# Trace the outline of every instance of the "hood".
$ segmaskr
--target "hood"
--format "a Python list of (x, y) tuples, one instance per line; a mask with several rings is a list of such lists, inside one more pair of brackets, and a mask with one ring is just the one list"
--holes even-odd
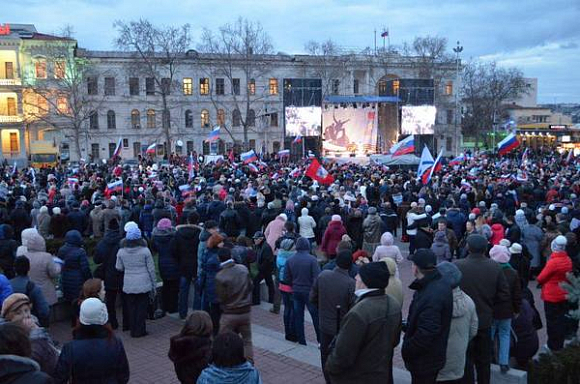
[(70, 245), (79, 247), (83, 245), (83, 242), (82, 237), (79, 231), (77, 230), (71, 230), (66, 233), (65, 238), (65, 242)]
[(107, 243), (113, 244), (114, 243), (119, 244), (119, 243), (122, 238), (121, 234), (120, 234), (119, 230), (116, 230), (108, 229), (105, 234), (103, 241)]
[(451, 209), (447, 211), (446, 215), (448, 218), (455, 217), (459, 215), (459, 211), (454, 209)]
[(448, 243), (448, 240), (445, 232), (439, 231), (438, 230), (435, 234), (434, 242), (444, 243)]
[(229, 384), (248, 383), (253, 383), (257, 382), (257, 372), (250, 363), (247, 362), (237, 366), (226, 368), (219, 368), (212, 364), (203, 371), (204, 378), (211, 383)]
[(27, 241), (27, 247), (28, 251), (37, 252), (46, 252), (46, 245), (45, 240), (40, 234), (36, 233), (32, 233), (29, 237)]
[(161, 229), (157, 227), (155, 227), (152, 232), (152, 236), (161, 237), (170, 237), (174, 235), (175, 234), (175, 230), (173, 227)]
[(453, 298), (453, 310), (452, 317), (457, 318), (465, 316), (468, 312), (468, 296), (458, 287), (452, 290)]
[(148, 204), (146, 204), (145, 206), (144, 204), (143, 210), (146, 211), (152, 211), (153, 207), (152, 209), (152, 205)]
[(393, 235), (389, 232), (385, 232), (381, 237), (380, 241), (382, 246), (389, 246), (393, 245), (394, 241)]
[(308, 216), (309, 212), (308, 208), (304, 207), (306, 208), (302, 208), (301, 211), (301, 215), (304, 216)]
[(29, 240), (33, 235), (34, 234), (38, 234), (38, 230), (37, 232), (36, 228), (26, 228), (28, 229), (24, 229), (21, 233), (22, 244), (23, 246), (27, 246)]
[(491, 226), (491, 230), (494, 232), (502, 232), (503, 230), (503, 226), (501, 225), (502, 224), (496, 223)]
[(329, 228), (332, 230), (336, 231), (342, 227), (343, 227), (343, 225), (341, 221), (330, 221), (328, 225), (328, 229)]
[(183, 238), (191, 239), (197, 237), (195, 236), (200, 237), (200, 232), (201, 228), (199, 226), (191, 224), (185, 224), (181, 225), (176, 226), (176, 235), (178, 235)]
[(293, 211), (294, 209), (294, 204), (292, 200), (288, 200), (285, 206), (285, 209), (288, 210)]
[(299, 237), (296, 243), (296, 250), (299, 251), (305, 251), (310, 252), (310, 243), (307, 238)]
[(36, 362), (29, 358), (13, 355), (0, 355), (0, 382), (4, 383), (7, 382), (12, 382), (7, 380), (10, 378), (17, 377), (28, 372), (39, 371), (40, 369), (39, 365)]
[(33, 208), (35, 209), (39, 209), (41, 206), (40, 202), (36, 200), (33, 203)]

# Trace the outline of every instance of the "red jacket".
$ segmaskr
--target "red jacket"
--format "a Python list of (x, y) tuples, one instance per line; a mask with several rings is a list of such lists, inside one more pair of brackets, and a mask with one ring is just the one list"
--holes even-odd
[(336, 249), (344, 234), (346, 234), (346, 230), (341, 221), (331, 221), (328, 225), (323, 236), (321, 246), (321, 250), (325, 253), (327, 257), (334, 257), (337, 253)]
[(541, 298), (545, 301), (555, 303), (566, 301), (566, 291), (560, 287), (560, 283), (567, 280), (566, 275), (567, 273), (572, 271), (572, 262), (571, 260), (565, 251), (557, 251), (552, 253), (549, 260), (540, 274), (537, 278), (538, 283), (542, 285)]
[(505, 232), (504, 228), (501, 224), (497, 223), (491, 225), (492, 235), (490, 241), (491, 245), (498, 245), (501, 240), (505, 238)]

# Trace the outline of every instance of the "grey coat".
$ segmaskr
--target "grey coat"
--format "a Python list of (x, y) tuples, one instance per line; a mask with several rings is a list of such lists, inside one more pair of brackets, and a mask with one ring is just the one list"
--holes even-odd
[(142, 244), (132, 247), (128, 247), (126, 242), (122, 248), (120, 248), (117, 254), (116, 269), (120, 271), (124, 272), (123, 292), (129, 294), (137, 294), (149, 292), (156, 289), (156, 279), (154, 262), (149, 248)]
[(355, 298), (354, 292), (355, 290), (355, 280), (349, 276), (348, 271), (336, 266), (333, 270), (325, 270), (320, 273), (315, 281), (310, 294), (310, 300), (314, 305), (318, 307), (319, 315), (319, 325), (321, 332), (330, 335), (335, 335), (337, 329), (336, 306), (341, 305), (341, 319), (345, 315), (354, 304)]
[(531, 261), (531, 267), (538, 267), (541, 263), (541, 243), (543, 239), (544, 235), (543, 231), (537, 226), (532, 224), (527, 224), (529, 225), (524, 226), (521, 232), (522, 241), (522, 245), (526, 246), (532, 258)]
[(29, 277), (41, 291), (48, 305), (52, 305), (57, 302), (56, 289), (54, 280), (61, 273), (61, 265), (53, 261), (53, 256), (46, 252), (46, 247), (44, 238), (38, 234), (31, 234), (27, 243), (27, 249), (25, 256), (30, 260), (30, 266)]

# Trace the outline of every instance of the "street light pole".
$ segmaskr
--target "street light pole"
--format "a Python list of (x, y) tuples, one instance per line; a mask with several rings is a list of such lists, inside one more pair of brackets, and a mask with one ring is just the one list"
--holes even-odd
[(459, 101), (458, 97), (459, 85), (459, 55), (463, 50), (463, 46), (460, 46), (460, 42), (457, 40), (457, 45), (453, 50), (456, 55), (456, 80), (455, 85), (456, 83), (455, 90), (455, 114), (454, 125), (455, 123), (454, 129), (456, 145), (455, 146), (456, 150), (455, 151), (455, 155), (458, 156), (459, 148), (459, 138), (460, 136), (458, 131), (459, 109)]

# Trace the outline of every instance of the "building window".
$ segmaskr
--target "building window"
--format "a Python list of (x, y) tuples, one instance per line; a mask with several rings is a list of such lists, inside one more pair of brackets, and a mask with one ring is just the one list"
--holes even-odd
[(64, 79), (66, 74), (66, 65), (65, 61), (60, 60), (54, 62), (54, 75), (56, 79)]
[(116, 129), (116, 115), (114, 111), (113, 110), (109, 110), (107, 113), (107, 129)]
[(109, 151), (109, 158), (112, 158), (114, 155), (116, 147), (116, 143), (109, 143), (108, 147)]
[(95, 76), (89, 76), (91, 77), (87, 77), (87, 91), (88, 95), (97, 95), (98, 93), (98, 78)]
[(353, 94), (359, 94), (359, 81), (358, 79), (354, 79), (353, 82)]
[(446, 151), (452, 151), (453, 139), (452, 137), (446, 137)]
[(379, 96), (383, 96), (387, 95), (387, 83), (385, 80), (381, 80), (378, 84), (378, 90)]
[(249, 95), (255, 95), (256, 91), (256, 86), (255, 79), (250, 79), (248, 82), (248, 91)]
[(246, 119), (246, 126), (252, 127), (255, 126), (255, 112), (253, 109), (249, 109), (248, 112)]
[(14, 75), (13, 64), (12, 62), (5, 62), (5, 78), (8, 79), (14, 79)]
[(105, 87), (104, 91), (106, 96), (110, 96), (115, 95), (115, 78), (113, 77), (105, 77)]
[(332, 79), (332, 93), (333, 95), (337, 95), (339, 94), (340, 86), (340, 80), (338, 79)]
[(218, 109), (217, 114), (217, 122), (219, 126), (224, 126), (225, 124), (225, 111), (222, 109)]
[(270, 95), (278, 95), (278, 80), (274, 78), (270, 78), (269, 81), (269, 91)]
[(225, 142), (223, 140), (219, 139), (218, 142), (218, 154), (225, 154)]
[(97, 111), (92, 111), (89, 116), (89, 128), (92, 129), (98, 129), (99, 127), (98, 119), (98, 115)]
[(148, 109), (147, 112), (147, 128), (155, 128), (156, 126), (156, 115), (154, 110), (152, 109)]
[(176, 145), (175, 148), (175, 153), (178, 155), (182, 155), (183, 151), (183, 147), (178, 145)]
[(453, 124), (453, 111), (452, 109), (448, 109), (447, 111), (446, 109), (446, 123), (449, 124)]
[(122, 141), (123, 148), (129, 148), (129, 143), (128, 139), (124, 138)]
[(137, 109), (133, 109), (131, 112), (131, 127), (134, 129), (140, 129), (140, 114), (138, 110)]
[(216, 78), (216, 89), (215, 91), (216, 95), (224, 95), (225, 93), (225, 86), (224, 79), (222, 78)]
[(132, 97), (133, 96), (139, 95), (139, 78), (135, 77), (131, 77), (130, 79), (129, 77), (129, 93)]
[(187, 154), (192, 154), (194, 150), (194, 142), (192, 141), (188, 141), (186, 142)]
[[(13, 97), (9, 97), (5, 100), (7, 100), (7, 115), (10, 116), (16, 116), (16, 99)], [(37, 109), (41, 109), (39, 105), (38, 100), (42, 99), (43, 100), (42, 96), (38, 95), (37, 96)]]
[(91, 156), (93, 159), (93, 160), (101, 158), (100, 157), (100, 148), (98, 143), (92, 143), (91, 146)]
[(397, 95), (399, 94), (400, 86), (400, 81), (398, 80), (393, 80), (392, 85), (392, 91), (393, 95)]
[(250, 139), (249, 142), (249, 149), (254, 150), (255, 150), (256, 146), (256, 140), (254, 139)]
[(210, 143), (204, 140), (202, 149), (203, 155), (209, 155), (210, 153)]
[(164, 95), (170, 95), (171, 89), (171, 79), (169, 78), (162, 78), (161, 81), (161, 90)]
[(46, 61), (42, 60), (35, 62), (35, 74), (36, 78), (41, 79), (45, 79), (47, 78)]
[(188, 128), (192, 128), (193, 126), (193, 115), (192, 111), (188, 109), (188, 110), (185, 111), (185, 127)]
[(18, 135), (16, 132), (10, 132), (9, 136), (10, 146), (10, 152), (15, 153), (15, 152), (19, 152), (19, 148)]
[(193, 91), (193, 87), (192, 78), (183, 78), (183, 94), (186, 95), (192, 95)]
[(273, 127), (278, 127), (278, 113), (275, 112), (270, 114), (270, 126)]
[(237, 109), (235, 109), (232, 114), (232, 126), (237, 127), (239, 127), (241, 124), (241, 114), (239, 110)]
[(204, 128), (208, 128), (210, 125), (210, 118), (209, 111), (205, 109), (204, 108), (201, 112), (201, 127)]
[(146, 95), (154, 95), (155, 93), (155, 79), (151, 77), (148, 77), (144, 80), (146, 80)]
[(141, 143), (139, 142), (134, 142), (133, 145), (133, 155), (136, 159), (141, 153)]
[(453, 93), (453, 81), (447, 81), (445, 87), (445, 95), (452, 95)]
[(170, 128), (170, 122), (171, 118), (170, 116), (170, 112), (168, 109), (164, 109), (162, 113), (162, 127), (165, 128)]
[(69, 113), (68, 103), (68, 99), (65, 97), (57, 97), (57, 109), (58, 113), (65, 115)]
[(240, 95), (240, 79), (238, 78), (233, 78), (232, 81), (232, 93), (235, 95)]
[(210, 88), (209, 85), (209, 78), (200, 78), (200, 95), (209, 95)]
[(278, 141), (274, 141), (273, 144), (273, 152), (276, 153), (280, 151), (280, 142)]
[[(45, 95), (40, 94), (36, 94), (36, 101), (37, 111), (39, 115), (46, 115), (49, 111), (49, 104), (47, 99)], [(10, 97), (8, 102), (9, 106), (8, 108), (9, 112), (13, 111), (11, 115), (16, 115), (16, 108), (15, 99)]]

